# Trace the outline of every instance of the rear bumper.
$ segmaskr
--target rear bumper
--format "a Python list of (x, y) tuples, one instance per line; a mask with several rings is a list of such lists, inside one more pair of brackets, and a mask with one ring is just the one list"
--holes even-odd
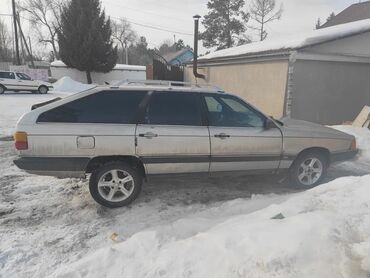
[(345, 152), (335, 153), (331, 154), (331, 161), (334, 162), (339, 162), (353, 159), (354, 158), (355, 158), (358, 153), (358, 150), (353, 150), (355, 151), (349, 151)]
[(18, 159), (14, 160), (14, 164), (19, 168), (33, 174), (62, 177), (83, 177), (88, 163), (90, 159), (88, 158), (75, 157), (73, 158), (57, 158), (23, 157)]

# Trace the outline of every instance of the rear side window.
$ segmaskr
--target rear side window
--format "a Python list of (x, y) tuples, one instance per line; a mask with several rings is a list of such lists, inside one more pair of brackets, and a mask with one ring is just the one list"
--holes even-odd
[(133, 123), (137, 115), (139, 108), (139, 106), (146, 94), (144, 91), (136, 92), (106, 91), (103, 91), (68, 103), (45, 112), (40, 115), (37, 122), (49, 122), (72, 123), (101, 123), (124, 124)]
[(13, 79), (15, 79), (15, 76), (13, 72), (0, 72), (0, 78)]
[(147, 107), (145, 117), (144, 123), (148, 124), (163, 125), (177, 125), (194, 126), (198, 126), (202, 125), (202, 120), (201, 113), (198, 102), (197, 97), (194, 93), (170, 92), (158, 92), (153, 94)]

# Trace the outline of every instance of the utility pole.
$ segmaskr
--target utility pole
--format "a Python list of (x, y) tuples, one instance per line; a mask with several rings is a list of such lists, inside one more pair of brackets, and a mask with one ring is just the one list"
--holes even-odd
[(13, 15), (14, 33), (15, 40), (16, 56), (16, 64), (19, 65), (21, 64), (20, 61), (18, 38), (17, 27), (17, 17), (16, 13), (15, 0), (12, 0), (12, 7)]
[(22, 30), (19, 17), (19, 12), (17, 15), (17, 21), (19, 29), (21, 36), (21, 41), (23, 57), (24, 57), (24, 53), (23, 42), (24, 42), (25, 47), (31, 61), (32, 68), (33, 66), (34, 68), (34, 63), (33, 59), (32, 54), (29, 47), (28, 48), (27, 42)]

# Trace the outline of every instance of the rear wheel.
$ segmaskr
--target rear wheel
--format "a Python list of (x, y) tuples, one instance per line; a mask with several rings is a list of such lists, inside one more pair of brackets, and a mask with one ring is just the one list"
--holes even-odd
[(47, 94), (48, 92), (48, 87), (44, 86), (40, 86), (38, 89), (38, 92), (41, 94)]
[(313, 151), (313, 152), (304, 153), (297, 158), (290, 169), (290, 178), (292, 185), (293, 185), (299, 188), (306, 189), (312, 188), (320, 184), (325, 177), (327, 172), (328, 164), (328, 160), (326, 156), (322, 153)]
[(5, 91), (5, 87), (1, 85), (0, 86), (0, 94), (4, 94)]
[(105, 164), (96, 170), (91, 175), (89, 185), (90, 193), (95, 201), (104, 206), (110, 208), (115, 208), (125, 206), (129, 204), (137, 198), (141, 190), (142, 181), (142, 177), (138, 172), (138, 171), (127, 164), (122, 162), (112, 162)]

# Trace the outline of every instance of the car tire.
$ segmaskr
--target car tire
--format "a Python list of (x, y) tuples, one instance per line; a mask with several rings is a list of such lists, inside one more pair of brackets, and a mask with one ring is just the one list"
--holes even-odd
[(48, 87), (47, 86), (43, 86), (43, 85), (38, 88), (38, 93), (41, 94), (47, 94), (48, 92)]
[(329, 164), (328, 158), (322, 153), (318, 151), (313, 151), (304, 153), (298, 156), (289, 170), (290, 181), (292, 186), (302, 189), (309, 189), (315, 187), (320, 184), (326, 175)]
[(136, 168), (135, 169), (126, 163), (117, 161), (119, 162), (110, 162), (103, 165), (91, 173), (89, 184), (89, 189), (91, 195), (96, 202), (105, 207), (112, 208), (117, 208), (126, 206), (134, 201), (138, 196), (140, 194), (143, 178)]
[(4, 94), (6, 89), (3, 85), (0, 85), (0, 94)]

